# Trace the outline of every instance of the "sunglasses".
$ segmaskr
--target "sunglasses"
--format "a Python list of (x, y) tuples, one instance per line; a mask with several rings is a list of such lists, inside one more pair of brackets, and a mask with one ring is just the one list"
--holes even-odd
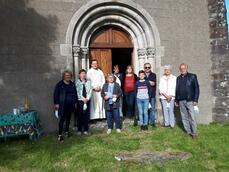
[(143, 67), (146, 69), (151, 69), (151, 67)]

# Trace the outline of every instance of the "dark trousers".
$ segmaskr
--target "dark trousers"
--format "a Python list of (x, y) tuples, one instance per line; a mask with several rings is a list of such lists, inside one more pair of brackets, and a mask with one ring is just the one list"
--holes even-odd
[(78, 119), (77, 121), (78, 131), (82, 132), (84, 131), (88, 131), (89, 129), (90, 111), (90, 103), (88, 100), (87, 105), (87, 109), (85, 110), (83, 110), (84, 103), (83, 101), (79, 101), (78, 106)]
[(60, 116), (59, 123), (59, 135), (62, 135), (64, 124), (65, 122), (65, 132), (69, 132), (69, 128), (71, 117), (72, 111), (73, 113), (73, 108), (68, 106), (66, 106), (64, 107), (64, 111), (63, 115)]
[(135, 91), (131, 91), (129, 92), (125, 92), (124, 94), (125, 102), (126, 108), (125, 106), (126, 110), (126, 116), (129, 117), (133, 117), (135, 112), (134, 110), (135, 100)]
[(117, 129), (121, 129), (120, 117), (119, 108), (113, 108), (113, 105), (110, 105), (110, 110), (106, 110), (106, 116), (108, 125), (108, 129), (113, 129), (113, 119), (114, 117), (115, 124), (115, 128)]

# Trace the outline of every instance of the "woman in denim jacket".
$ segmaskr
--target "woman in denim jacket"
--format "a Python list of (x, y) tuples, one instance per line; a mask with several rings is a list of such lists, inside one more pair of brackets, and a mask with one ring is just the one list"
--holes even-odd
[(90, 114), (90, 100), (92, 92), (91, 82), (88, 79), (87, 81), (86, 70), (83, 69), (79, 71), (79, 78), (76, 82), (76, 86), (78, 97), (78, 105), (79, 103), (78, 112), (78, 119), (77, 123), (78, 127), (78, 131), (77, 134), (79, 135), (83, 134), (88, 135), (89, 126)]

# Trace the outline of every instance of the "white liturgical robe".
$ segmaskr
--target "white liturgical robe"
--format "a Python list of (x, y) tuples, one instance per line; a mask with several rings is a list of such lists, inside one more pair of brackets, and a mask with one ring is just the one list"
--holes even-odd
[[(97, 92), (93, 90), (92, 93), (90, 105), (90, 119), (101, 119), (106, 118), (105, 115), (104, 103), (102, 98), (101, 95), (101, 91)], [(99, 69), (95, 69), (91, 68), (92, 69), (89, 69), (87, 73), (87, 77), (91, 82), (92, 89), (99, 87), (102, 89), (103, 85), (105, 82), (105, 80), (103, 72)]]

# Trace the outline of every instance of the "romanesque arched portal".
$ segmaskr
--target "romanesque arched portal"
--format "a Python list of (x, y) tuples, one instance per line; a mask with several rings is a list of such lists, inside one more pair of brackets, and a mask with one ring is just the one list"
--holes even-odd
[(74, 68), (76, 74), (80, 68), (85, 68), (86, 70), (89, 66), (88, 62), (88, 48), (91, 37), (95, 31), (102, 27), (109, 25), (119, 27), (128, 32), (131, 37), (134, 48), (134, 60), (135, 72), (143, 68), (143, 64), (146, 62), (150, 62), (152, 64), (153, 68), (156, 73), (160, 73), (161, 61), (161, 56), (163, 56), (163, 48), (160, 44), (160, 38), (158, 30), (156, 24), (151, 16), (139, 5), (129, 0), (119, 0), (115, 1), (111, 0), (92, 0), (85, 5), (80, 8), (73, 16), (69, 24), (66, 35), (66, 44), (61, 45), (61, 49), (69, 49), (71, 53), (67, 54), (67, 60), (68, 68)]

